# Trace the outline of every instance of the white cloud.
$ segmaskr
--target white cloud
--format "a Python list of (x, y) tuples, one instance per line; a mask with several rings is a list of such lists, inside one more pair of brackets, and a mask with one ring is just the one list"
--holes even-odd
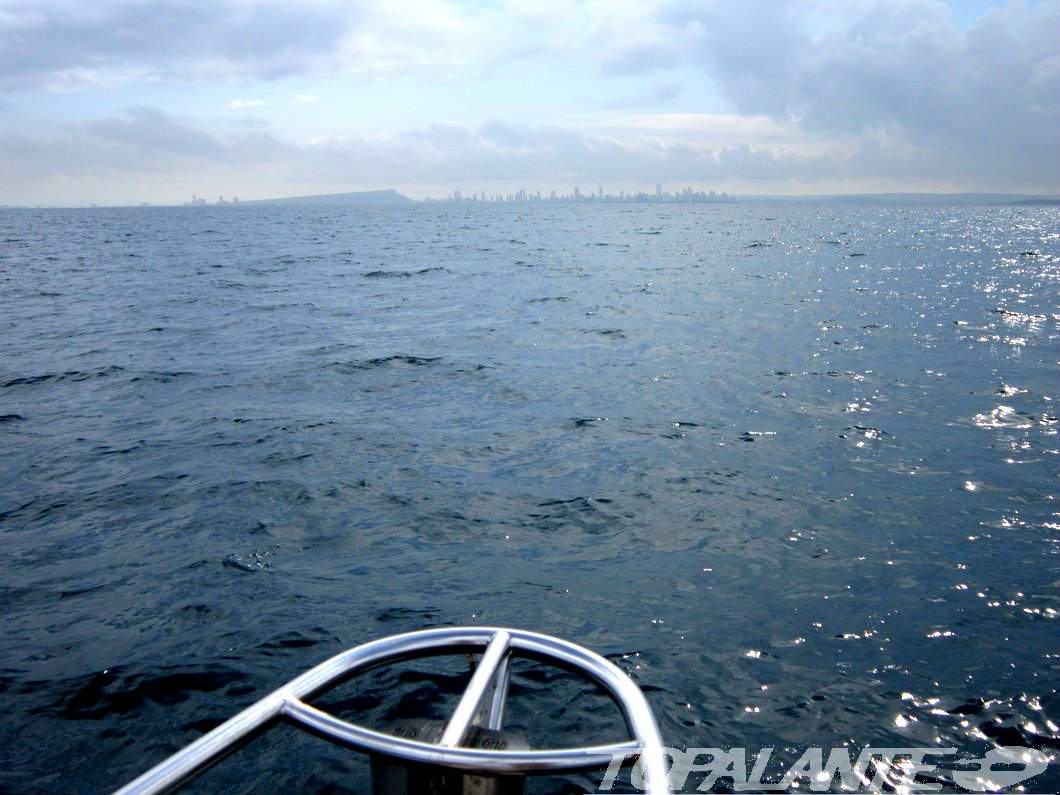
[(264, 106), (266, 104), (264, 100), (259, 99), (247, 100), (241, 100), (237, 99), (230, 102), (228, 107), (234, 109), (241, 109)]

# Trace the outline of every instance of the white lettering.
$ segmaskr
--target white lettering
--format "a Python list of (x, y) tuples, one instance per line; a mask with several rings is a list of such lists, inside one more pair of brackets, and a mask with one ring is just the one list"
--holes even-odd
[[(666, 760), (664, 771), (674, 792), (690, 791), (689, 775), (702, 774), (695, 791), (709, 792), (721, 778), (731, 779), (733, 789), (738, 792), (771, 792), (808, 790), (815, 793), (829, 791), (838, 775), (841, 791), (881, 792), (886, 789), (907, 793), (933, 793), (943, 788), (939, 783), (916, 781), (918, 774), (937, 774), (936, 763), (925, 763), (925, 756), (955, 756), (957, 748), (863, 748), (852, 764), (849, 748), (831, 748), (825, 761), (823, 748), (809, 747), (777, 782), (764, 781), (774, 748), (760, 749), (749, 777), (745, 748), (734, 748), (726, 750), (716, 748), (660, 749)], [(961, 788), (975, 792), (1000, 791), (1040, 774), (1048, 768), (1049, 756), (1035, 749), (1020, 747), (1000, 747), (989, 750), (982, 758), (971, 757), (958, 762), (973, 767), (953, 772), (953, 780)], [(612, 754), (600, 787), (601, 792), (611, 792), (621, 769), (635, 753)], [(642, 759), (638, 759), (630, 771), (630, 784), (643, 791), (648, 788)]]
[[(1049, 757), (1042, 752), (1030, 748), (1001, 746), (990, 750), (982, 759), (973, 759), (963, 760), (969, 763), (976, 763), (975, 770), (955, 771), (953, 775), (954, 781), (963, 788), (975, 792), (994, 792), (1011, 786), (1044, 772), (1048, 765)], [(1011, 765), (1018, 765), (1023, 769), (1017, 770), (996, 770), (992, 767), (996, 764)]]

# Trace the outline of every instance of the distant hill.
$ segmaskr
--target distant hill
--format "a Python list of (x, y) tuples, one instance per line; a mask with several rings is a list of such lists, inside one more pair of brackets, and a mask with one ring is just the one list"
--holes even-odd
[(407, 203), (413, 200), (391, 189), (383, 190), (340, 193), (291, 197), (240, 202), (242, 204), (281, 204), (285, 205), (298, 204), (346, 204), (369, 203)]

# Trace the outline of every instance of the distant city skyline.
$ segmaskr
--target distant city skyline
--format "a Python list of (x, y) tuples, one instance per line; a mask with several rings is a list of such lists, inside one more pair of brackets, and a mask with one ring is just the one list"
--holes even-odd
[(736, 195), (978, 191), (1055, 195), (1060, 189), (1060, 0), (970, 0), (837, 3), (832, 0), (748, 0), (730, 3), (666, 0), (456, 3), (449, 0), (337, 3), (326, 0), (217, 0), (162, 4), (96, 0), (90, 10), (75, 0), (4, 1), (0, 15), (0, 204), (181, 204), (190, 196), (239, 195), (243, 200), (393, 188), (414, 199), (445, 198), (455, 189), (503, 195), (578, 185), (650, 193), (655, 181)]
[[(735, 201), (735, 197), (723, 191), (719, 192), (712, 190), (696, 190), (691, 187), (687, 187), (675, 192), (663, 189), (662, 183), (657, 183), (654, 192), (619, 190), (619, 194), (605, 193), (603, 186), (598, 186), (595, 191), (583, 194), (578, 186), (574, 186), (569, 194), (559, 193), (556, 189), (530, 191), (522, 189), (509, 193), (492, 193), (482, 190), (466, 194), (460, 189), (454, 189), (444, 201), (494, 203), (501, 202), (594, 202), (669, 202), (718, 203)], [(428, 197), (425, 201), (439, 201)]]
[(172, 202), (136, 202), (73, 204), (0, 204), (0, 209), (92, 209), (96, 208), (258, 206), (312, 206), (351, 207), (368, 204), (459, 204), (482, 205), (518, 203), (563, 204), (669, 204), (759, 202), (774, 203), (808, 202), (835, 205), (865, 204), (923, 206), (987, 206), (1010, 205), (1035, 206), (1060, 206), (1060, 195), (997, 192), (890, 192), (851, 194), (755, 195), (732, 195), (725, 192), (697, 191), (687, 188), (680, 191), (601, 193), (599, 187), (596, 192), (584, 193), (580, 191), (563, 194), (555, 190), (530, 192), (522, 190), (506, 194), (489, 194), (483, 191), (467, 195), (461, 190), (454, 190), (448, 196), (412, 199), (393, 190), (356, 191), (325, 194), (308, 194), (245, 200), (235, 196), (227, 199), (222, 195), (213, 200), (193, 194), (191, 200)]

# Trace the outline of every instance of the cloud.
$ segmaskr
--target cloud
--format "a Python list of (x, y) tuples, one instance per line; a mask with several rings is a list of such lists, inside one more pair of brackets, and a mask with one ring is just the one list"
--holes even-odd
[(72, 137), (99, 151), (104, 148), (121, 149), (120, 158), (127, 159), (130, 166), (136, 167), (148, 153), (158, 153), (165, 157), (193, 155), (213, 158), (224, 155), (225, 150), (222, 144), (210, 134), (172, 119), (161, 111), (152, 107), (135, 106), (128, 109), (125, 116), (85, 122), (74, 129)]
[(276, 78), (322, 67), (322, 58), (339, 48), (346, 32), (363, 19), (355, 7), (335, 0), (301, 0), (297, 3), (254, 0), (154, 0), (148, 4), (106, 0), (85, 3), (78, 0), (7, 0), (0, 15), (0, 86), (10, 90), (47, 88), (55, 89), (114, 84), (133, 81), (178, 81)]
[[(755, 121), (756, 146), (740, 141), (738, 117), (689, 117), (660, 115), (650, 124), (678, 131), (680, 137), (670, 140), (628, 129), (624, 135), (590, 134), (571, 127), (549, 124), (517, 124), (496, 119), (480, 125), (435, 124), (394, 134), (320, 136), (302, 145), (283, 141), (264, 128), (232, 125), (211, 132), (147, 107), (133, 107), (124, 114), (45, 131), (34, 137), (0, 134), (0, 182), (13, 186), (32, 177), (34, 195), (5, 194), (4, 202), (75, 201), (179, 201), (192, 193), (236, 195), (246, 198), (395, 187), (416, 195), (444, 195), (456, 187), (469, 192), (584, 187), (603, 185), (609, 190), (651, 188), (656, 182), (738, 192), (771, 192), (784, 185), (804, 189), (811, 185), (828, 192), (853, 179), (898, 179), (930, 189), (934, 178), (916, 154), (875, 135), (849, 139), (844, 147), (769, 145), (772, 138), (783, 138), (784, 127), (762, 116)], [(99, 193), (105, 185), (117, 185), (120, 195)]]
[[(138, 106), (126, 114), (5, 139), (46, 174), (55, 170), (42, 151), (67, 164), (67, 175), (91, 175), (98, 162), (74, 163), (74, 152), (126, 173), (165, 170), (164, 153), (169, 148), (172, 161), (232, 164), (258, 157), (273, 181), (256, 183), (261, 191), (290, 178), (290, 192), (312, 192), (300, 179), (348, 190), (364, 184), (452, 187), (461, 180), (489, 184), (681, 180), (781, 187), (786, 181), (899, 180), (964, 189), (1056, 190), (1060, 185), (1056, 143), (1060, 120), (1060, 0), (993, 7), (965, 28), (954, 25), (947, 5), (929, 0), (583, 0), (499, 0), (485, 4), (455, 4), (445, 0), (367, 1), (351, 4), (337, 0), (159, 0), (148, 4), (115, 0), (0, 0), (0, 89), (33, 90), (168, 81), (231, 83), (313, 74), (311, 93), (293, 95), (290, 104), (305, 104), (334, 89), (325, 79), (340, 74), (350, 83), (416, 74), (426, 107), (459, 107), (478, 120), (492, 113), (474, 101), (479, 79), (497, 81), (544, 66), (550, 79), (567, 72), (592, 78), (551, 85), (556, 107), (597, 109), (580, 117), (554, 115), (530, 124), (499, 118), (484, 124), (433, 124), (425, 112), (410, 130), (357, 134), (332, 115), (325, 130), (301, 132), (312, 144), (283, 142), (263, 127), (210, 128), (205, 123)], [(722, 106), (696, 108), (700, 96), (721, 97)], [(261, 100), (239, 99), (230, 108), (260, 107)]]
[(439, 0), (406, 0), (400, 4), (374, 0), (351, 3), (340, 0), (158, 0), (146, 3), (115, 0), (4, 0), (0, 13), (0, 90), (71, 90), (139, 82), (208, 82), (268, 80), (301, 75), (437, 73), (442, 70), (492, 63), (506, 45), (494, 35), (502, 25)]
[(308, 161), (303, 148), (279, 140), (260, 125), (225, 124), (221, 131), (212, 131), (171, 116), (153, 107), (135, 106), (118, 115), (69, 125), (39, 126), (32, 135), (10, 130), (0, 132), (0, 203), (30, 204), (47, 203), (63, 204), (169, 202), (187, 199), (193, 192), (231, 195), (242, 190), (271, 190), (296, 183), (298, 170)]
[(660, 11), (659, 20), (688, 41), (688, 31), (693, 32), (689, 54), (741, 114), (794, 120), (807, 131), (831, 135), (848, 135), (874, 131), (877, 135), (904, 140), (938, 162), (935, 171), (971, 170), (986, 159), (1001, 173), (1027, 178), (1045, 173), (1051, 185), (1060, 184), (1060, 167), (1055, 156), (1056, 132), (1060, 127), (1060, 38), (1060, 3), (1049, 0), (1030, 7), (1020, 2), (989, 10), (965, 31), (953, 25), (946, 5), (926, 0), (814, 3), (823, 21), (818, 31), (806, 25), (805, 3), (750, 0), (735, 6), (699, 0), (676, 0)]
[(615, 99), (601, 101), (594, 98), (587, 98), (587, 101), (608, 110), (638, 108), (661, 107), (666, 105), (681, 95), (685, 89), (675, 82), (657, 82), (646, 90), (625, 92)]
[(266, 104), (264, 100), (257, 99), (251, 100), (237, 100), (230, 101), (228, 108), (241, 109), (264, 106)]

